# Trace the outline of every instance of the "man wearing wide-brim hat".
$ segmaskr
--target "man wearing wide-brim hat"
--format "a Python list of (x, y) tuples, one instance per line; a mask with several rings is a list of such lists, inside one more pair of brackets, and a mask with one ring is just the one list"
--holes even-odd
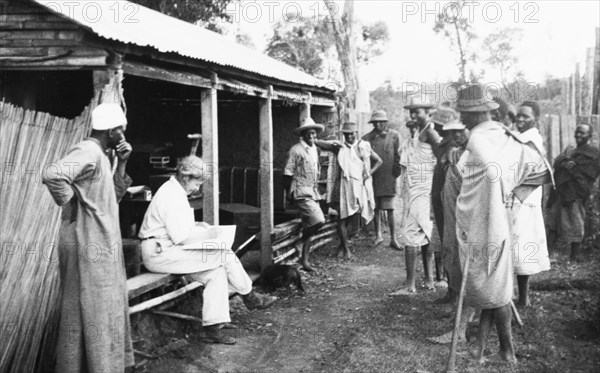
[(376, 233), (374, 244), (376, 246), (382, 243), (383, 239), (381, 225), (381, 210), (387, 212), (387, 218), (391, 237), (390, 246), (394, 248), (401, 249), (396, 237), (395, 219), (394, 216), (394, 201), (396, 194), (396, 180), (400, 174), (399, 154), (400, 142), (400, 133), (390, 128), (385, 110), (375, 110), (372, 114), (369, 123), (373, 124), (373, 130), (367, 134), (363, 136), (363, 140), (368, 141), (375, 153), (379, 155), (383, 162), (380, 168), (373, 173), (373, 185), (375, 200), (375, 213), (374, 222)]
[[(532, 143), (524, 143), (501, 124), (491, 120), (491, 112), (500, 106), (491, 98), (483, 85), (470, 84), (459, 90), (456, 108), (461, 114), (461, 121), (471, 132), (466, 149), (468, 153), (466, 157), (462, 183), (456, 206), (456, 231), (461, 265), (468, 262), (469, 266), (466, 282), (466, 304), (481, 309), (477, 356), (480, 362), (484, 361), (483, 354), (491, 326), (495, 323), (500, 341), (500, 358), (512, 362), (516, 361), (513, 347), (511, 330), (513, 282), (513, 268), (512, 245), (525, 244), (520, 242), (511, 242), (511, 231), (505, 205), (505, 197), (512, 192), (521, 201), (540, 185), (549, 181), (549, 167), (541, 151)], [(535, 165), (535, 167), (515, 167), (515, 165)]]
[[(131, 179), (124, 170), (132, 148), (125, 140), (124, 132), (127, 120), (120, 106), (116, 104), (100, 104), (91, 112), (92, 132), (90, 137), (72, 147), (67, 155), (46, 169), (43, 175), (43, 182), (56, 202), (63, 209), (59, 240), (59, 264), (61, 269), (62, 301), (58, 334), (56, 372), (123, 372), (125, 368), (134, 365), (133, 350), (131, 341), (125, 270), (123, 261), (118, 202), (131, 184)], [(113, 175), (107, 152), (116, 149), (117, 163), (116, 171)]]
[(300, 141), (290, 149), (288, 159), (284, 171), (284, 188), (286, 192), (286, 201), (295, 203), (301, 214), (303, 225), (301, 264), (306, 271), (315, 271), (310, 262), (310, 248), (313, 236), (325, 222), (325, 218), (318, 201), (323, 199), (318, 189), (318, 183), (320, 175), (319, 155), (315, 142), (318, 134), (324, 130), (324, 126), (316, 123), (312, 118), (308, 117), (303, 119), (300, 126), (294, 130), (295, 134), (300, 137)]
[(406, 284), (388, 295), (394, 296), (415, 294), (416, 290), (416, 274), (417, 252), (421, 251), (422, 258), (425, 275), (424, 289), (435, 291), (434, 274), (435, 252), (430, 248), (433, 226), (430, 212), (431, 206), (431, 192), (434, 168), (436, 163), (434, 147), (437, 149), (441, 139), (429, 117), (429, 110), (435, 106), (420, 94), (412, 97), (409, 103), (403, 107), (409, 110), (411, 121), (416, 122), (417, 132), (404, 146), (400, 155), (400, 163), (405, 170), (407, 190), (404, 207), (405, 211), (404, 223), (402, 228), (405, 248), (406, 275)]

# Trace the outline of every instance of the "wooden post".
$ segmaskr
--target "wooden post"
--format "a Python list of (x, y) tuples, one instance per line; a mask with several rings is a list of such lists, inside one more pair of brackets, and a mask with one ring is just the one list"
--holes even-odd
[(582, 104), (581, 115), (586, 116), (591, 115), (592, 109), (593, 91), (594, 55), (595, 48), (587, 48), (586, 61), (585, 71), (584, 73), (582, 85)]
[(582, 91), (581, 82), (580, 63), (576, 63), (576, 69), (574, 79), (574, 87), (575, 93), (574, 108), (575, 110), (573, 114), (577, 115), (581, 115), (582, 103)]
[(576, 110), (576, 89), (575, 78), (574, 74), (571, 74), (569, 79), (568, 82), (569, 86), (568, 109), (568, 114), (573, 115), (577, 115)]
[(218, 126), (217, 103), (217, 91), (218, 77), (213, 73), (212, 80), (213, 87), (201, 90), (201, 116), (202, 138), (202, 157), (208, 168), (208, 171), (211, 176), (203, 183), (203, 220), (212, 225), (219, 225), (219, 169), (218, 146)]
[(273, 86), (268, 86), (268, 96), (259, 100), (259, 125), (260, 147), (260, 180), (261, 238), (261, 247), (260, 264), (262, 269), (273, 263), (273, 253), (272, 248), (271, 235), (274, 225), (274, 198), (273, 155), (273, 129), (272, 108)]
[(557, 115), (550, 115), (549, 134), (549, 140), (548, 144), (549, 144), (548, 148), (549, 161), (552, 162), (560, 154), (563, 149), (561, 149), (560, 132), (560, 117)]
[(300, 105), (299, 121), (299, 125), (303, 119), (309, 117), (311, 117), (311, 106), (312, 96), (309, 91), (308, 97), (305, 101), (305, 102)]
[(593, 93), (592, 110), (592, 114), (600, 114), (600, 27), (596, 27), (596, 44), (595, 49), (594, 72)]

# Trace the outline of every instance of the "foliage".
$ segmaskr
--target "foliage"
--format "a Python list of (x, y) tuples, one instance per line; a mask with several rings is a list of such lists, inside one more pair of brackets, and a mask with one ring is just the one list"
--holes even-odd
[(194, 23), (200, 23), (206, 28), (217, 32), (222, 33), (221, 24), (231, 22), (230, 15), (226, 12), (227, 6), (234, 0), (131, 0), (133, 2), (187, 22)]
[(357, 47), (357, 57), (359, 64), (367, 65), (374, 57), (381, 56), (386, 49), (389, 40), (389, 30), (387, 24), (381, 20), (372, 24), (361, 24), (361, 37), (359, 40)]
[[(341, 71), (331, 71), (340, 69), (339, 56), (335, 49), (336, 41), (333, 34), (332, 23), (324, 16), (315, 23), (313, 17), (301, 17), (292, 23), (281, 20), (274, 25), (274, 33), (266, 48), (266, 53), (270, 56), (302, 70), (309, 74), (323, 78), (340, 77)], [(356, 50), (359, 64), (367, 64), (385, 51), (389, 37), (388, 25), (383, 22), (378, 22), (371, 24), (356, 23), (360, 28), (360, 36), (357, 41)]]
[[(458, 64), (460, 76), (458, 81), (461, 83), (467, 82), (467, 64), (470, 62), (475, 63), (478, 57), (472, 46), (472, 42), (477, 36), (467, 18), (462, 14), (469, 14), (462, 9), (469, 0), (458, 0), (456, 3), (457, 10), (455, 7), (444, 7), (444, 10), (438, 14), (433, 30), (437, 34), (441, 34), (445, 39), (449, 41), (451, 50), (458, 54)], [(469, 73), (469, 81), (477, 81), (481, 77), (482, 73), (471, 70)]]
[(511, 90), (509, 86), (509, 82), (519, 80), (523, 74), (516, 69), (519, 59), (514, 51), (515, 45), (522, 39), (522, 30), (518, 28), (502, 28), (486, 36), (482, 45), (482, 49), (487, 56), (485, 61), (491, 67), (497, 69), (500, 75), (500, 82), (505, 90), (509, 93), (509, 100), (517, 100), (518, 98), (511, 95)]
[(296, 22), (286, 22), (283, 20), (278, 21), (274, 26), (274, 34), (266, 48), (266, 53), (270, 56), (315, 76), (323, 77), (326, 56), (335, 43), (331, 34), (329, 23), (322, 20), (315, 23), (311, 17), (299, 17)]

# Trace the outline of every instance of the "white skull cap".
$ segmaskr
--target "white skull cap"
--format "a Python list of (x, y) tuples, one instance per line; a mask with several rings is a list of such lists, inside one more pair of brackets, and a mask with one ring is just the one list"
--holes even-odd
[(127, 120), (123, 111), (120, 105), (112, 103), (105, 103), (99, 105), (93, 109), (92, 114), (92, 128), (95, 130), (101, 130), (99, 131), (107, 130), (121, 126), (125, 127), (127, 124)]

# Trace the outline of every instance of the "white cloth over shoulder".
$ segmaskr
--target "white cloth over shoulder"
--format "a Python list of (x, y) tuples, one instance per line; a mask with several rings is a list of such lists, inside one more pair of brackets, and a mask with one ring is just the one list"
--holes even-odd
[(360, 211), (365, 223), (369, 223), (373, 219), (374, 215), (375, 202), (373, 193), (372, 176), (364, 179), (363, 175), (369, 175), (370, 167), (371, 146), (368, 142), (361, 140), (351, 145), (344, 143), (340, 149), (337, 157), (340, 168), (342, 170), (340, 184), (340, 215), (341, 219), (351, 216)]
[[(402, 229), (404, 238), (404, 244), (408, 246), (422, 246), (428, 244), (431, 238), (433, 227), (433, 223), (430, 212), (431, 202), (431, 191), (436, 160), (432, 150), (431, 145), (420, 140), (419, 135), (415, 135), (413, 138), (408, 140), (400, 155), (400, 163), (404, 167), (406, 174), (406, 182), (408, 191), (407, 205), (403, 207), (407, 212)], [(426, 127), (419, 134), (428, 129)], [(428, 126), (434, 125), (431, 122)]]
[[(522, 202), (512, 194), (507, 201), (507, 207), (510, 220), (514, 270), (517, 275), (532, 275), (550, 269), (550, 265), (542, 206), (542, 188), (541, 186), (536, 189)], [(532, 128), (520, 134), (519, 136), (523, 142), (533, 142), (539, 150), (543, 150), (543, 140), (537, 128)]]

